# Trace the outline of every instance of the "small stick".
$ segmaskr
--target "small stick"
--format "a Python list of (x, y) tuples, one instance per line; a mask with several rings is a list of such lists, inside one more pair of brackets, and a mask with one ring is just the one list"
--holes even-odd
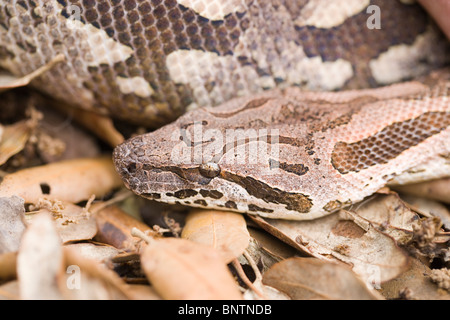
[(248, 278), (237, 259), (234, 259), (232, 262), (233, 267), (234, 267), (242, 281), (252, 290), (262, 299), (266, 299), (265, 295), (257, 288), (254, 285)]

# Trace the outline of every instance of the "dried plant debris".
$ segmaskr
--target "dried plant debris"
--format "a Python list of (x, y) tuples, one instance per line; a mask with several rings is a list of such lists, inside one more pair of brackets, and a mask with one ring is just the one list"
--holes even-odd
[(0, 254), (17, 251), (19, 247), (22, 235), (25, 230), (25, 215), (24, 200), (16, 196), (9, 197), (0, 197)]
[(242, 214), (213, 210), (193, 210), (186, 216), (186, 223), (180, 237), (210, 246), (218, 250), (223, 257), (225, 262), (229, 263), (242, 254), (249, 244), (250, 236), (248, 232), (246, 222)]
[(264, 274), (263, 282), (285, 293), (293, 299), (311, 299), (315, 300), (319, 299), (330, 300), (342, 299), (353, 300), (375, 300), (382, 299), (381, 295), (373, 289), (372, 289), (347, 266), (337, 263), (329, 262), (313, 258), (289, 258), (278, 263)]

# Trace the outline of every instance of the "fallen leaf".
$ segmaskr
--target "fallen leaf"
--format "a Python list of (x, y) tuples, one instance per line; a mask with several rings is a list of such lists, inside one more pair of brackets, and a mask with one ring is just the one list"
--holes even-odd
[(66, 244), (64, 247), (74, 251), (81, 256), (88, 259), (95, 260), (99, 262), (104, 262), (114, 257), (122, 251), (119, 250), (111, 246), (107, 245), (91, 243), (74, 243), (72, 244)]
[(22, 235), (25, 230), (24, 213), (25, 211), (23, 199), (16, 196), (10, 197), (0, 197), (0, 254), (10, 252), (17, 251), (19, 247)]
[(54, 225), (53, 219), (48, 215), (43, 214), (36, 218), (33, 225), (29, 226), (23, 236), (17, 259), (17, 274), (19, 282), (20, 293), (20, 297), (27, 300), (56, 299), (62, 299), (58, 284), (58, 278), (60, 278), (63, 272), (63, 254), (59, 236)]
[(443, 202), (449, 204), (450, 204), (450, 178), (441, 179), (412, 184), (392, 187), (397, 191), (415, 196), (422, 197)]
[(444, 227), (450, 230), (450, 210), (446, 206), (441, 203), (437, 201), (415, 196), (402, 195), (402, 199), (411, 205), (417, 210), (424, 214), (428, 214), (428, 217), (434, 216), (439, 217), (442, 222)]
[(247, 247), (249, 243), (250, 237), (245, 220), (242, 214), (231, 212), (212, 210), (193, 210), (187, 215), (185, 225), (181, 233), (181, 237), (195, 242), (205, 244), (218, 250), (224, 258), (225, 263), (229, 263), (233, 260), (241, 255)]
[(58, 162), (36, 167), (25, 169), (6, 175), (0, 185), (0, 197), (16, 195), (22, 197), (26, 203), (37, 203), (41, 197), (75, 203), (88, 199), (94, 194), (98, 197), (102, 196), (116, 188), (123, 185), (121, 180), (114, 168), (114, 166), (110, 157), (103, 157), (99, 158), (89, 158), (69, 160)]
[(250, 217), (264, 229), (303, 252), (322, 260), (343, 262), (353, 267), (353, 271), (365, 279), (374, 280), (374, 273), (377, 277), (376, 282), (384, 282), (396, 277), (408, 267), (408, 257), (405, 252), (398, 247), (392, 238), (379, 231), (368, 222), (361, 226), (356, 223), (361, 221), (355, 219), (355, 215), (342, 209), (340, 212), (310, 221), (291, 221), (264, 219), (260, 217)]
[(120, 144), (125, 140), (123, 135), (116, 129), (113, 122), (111, 118), (88, 110), (77, 108), (58, 102), (51, 105), (55, 108), (69, 115), (74, 118), (77, 122), (101, 139), (107, 143), (112, 147), (114, 147)]
[[(38, 204), (42, 206), (38, 211), (32, 214), (27, 214), (26, 219), (27, 223), (32, 224), (35, 218), (42, 214), (49, 214), (53, 217), (56, 229), (63, 243), (74, 241), (90, 240), (96, 235), (97, 231), (95, 220), (85, 208), (76, 205), (68, 202), (64, 203), (59, 202), (59, 208), (51, 208), (51, 200), (46, 200), (41, 198)], [(49, 203), (47, 207), (43, 206), (41, 202)]]
[[(151, 228), (142, 222), (129, 215), (117, 206), (108, 206), (98, 211), (95, 215), (95, 219), (98, 231), (95, 239), (100, 242), (106, 243), (120, 249), (127, 251), (138, 251), (141, 247), (139, 240), (131, 235), (131, 231), (133, 227), (145, 232), (152, 232)], [(95, 204), (91, 210), (95, 210)], [(100, 202), (97, 206), (101, 206)]]
[(432, 270), (418, 259), (412, 259), (410, 268), (404, 273), (398, 277), (387, 282), (381, 285), (380, 293), (387, 299), (402, 299), (425, 300), (450, 300), (450, 292), (443, 290), (439, 290), (438, 286), (431, 281)]
[(3, 128), (3, 133), (0, 138), (0, 165), (3, 165), (9, 158), (23, 150), (24, 147), (30, 136), (34, 126), (33, 121), (23, 120), (14, 124), (5, 126)]
[(64, 61), (65, 57), (62, 53), (56, 56), (46, 64), (32, 72), (27, 75), (20, 77), (15, 76), (11, 74), (5, 74), (5, 73), (0, 76), (0, 92), (10, 89), (25, 86), (29, 84), (32, 80), (40, 76), (48, 71), (52, 68), (57, 64)]
[[(398, 244), (405, 244), (411, 240), (413, 232), (413, 226), (420, 219), (419, 215), (415, 212), (404, 202), (400, 198), (397, 194), (392, 192), (388, 194), (376, 194), (360, 204), (356, 206), (352, 207), (351, 211), (356, 213), (355, 219), (362, 218), (384, 233), (394, 238)], [(360, 224), (365, 223), (360, 220)]]
[(204, 300), (243, 299), (237, 285), (219, 253), (211, 247), (190, 241), (185, 239), (173, 238), (162, 238), (153, 240), (146, 246), (141, 257), (141, 263), (144, 271), (156, 292), (164, 299), (175, 300)]
[(282, 261), (276, 264), (263, 275), (263, 283), (279, 290), (285, 293), (293, 299), (300, 300), (314, 300), (318, 299), (325, 300), (377, 300), (382, 298), (376, 291), (368, 288), (362, 279), (361, 279), (346, 265), (319, 260), (314, 258), (306, 258), (294, 257)]
[(109, 269), (102, 263), (95, 259), (90, 259), (83, 256), (73, 248), (64, 246), (64, 259), (66, 270), (64, 278), (60, 282), (61, 291), (66, 299), (75, 300), (122, 300), (131, 298), (127, 285), (115, 272)]
[(0, 255), (0, 283), (2, 283), (9, 280), (15, 279), (17, 275), (16, 271), (17, 263), (17, 252), (9, 252), (1, 254)]

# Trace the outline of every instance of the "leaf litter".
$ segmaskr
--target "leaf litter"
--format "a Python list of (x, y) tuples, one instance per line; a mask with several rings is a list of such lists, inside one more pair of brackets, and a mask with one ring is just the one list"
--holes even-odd
[[(311, 221), (294, 221), (274, 220), (235, 213), (156, 204), (123, 191), (123, 186), (111, 163), (111, 148), (134, 133), (128, 128), (117, 129), (109, 117), (97, 118), (102, 124), (97, 127), (89, 115), (82, 112), (72, 117), (90, 129), (91, 134), (81, 133), (70, 120), (59, 130), (50, 130), (62, 119), (32, 103), (25, 118), (12, 118), (0, 124), (0, 167), (2, 171), (0, 187), (0, 299), (235, 299), (257, 300), (296, 299), (449, 299), (450, 238), (448, 196), (448, 179), (396, 190), (401, 194), (385, 189), (357, 204), (325, 217)], [(63, 131), (83, 142), (83, 147), (75, 148), (76, 143), (64, 136)], [(59, 108), (68, 114), (74, 110), (63, 106)]]

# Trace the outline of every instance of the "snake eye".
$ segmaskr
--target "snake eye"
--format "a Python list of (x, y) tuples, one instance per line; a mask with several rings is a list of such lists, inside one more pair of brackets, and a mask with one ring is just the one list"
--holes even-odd
[(199, 167), (199, 171), (201, 175), (207, 178), (211, 178), (211, 179), (216, 177), (220, 174), (221, 170), (219, 164), (210, 162), (210, 163), (201, 164)]

